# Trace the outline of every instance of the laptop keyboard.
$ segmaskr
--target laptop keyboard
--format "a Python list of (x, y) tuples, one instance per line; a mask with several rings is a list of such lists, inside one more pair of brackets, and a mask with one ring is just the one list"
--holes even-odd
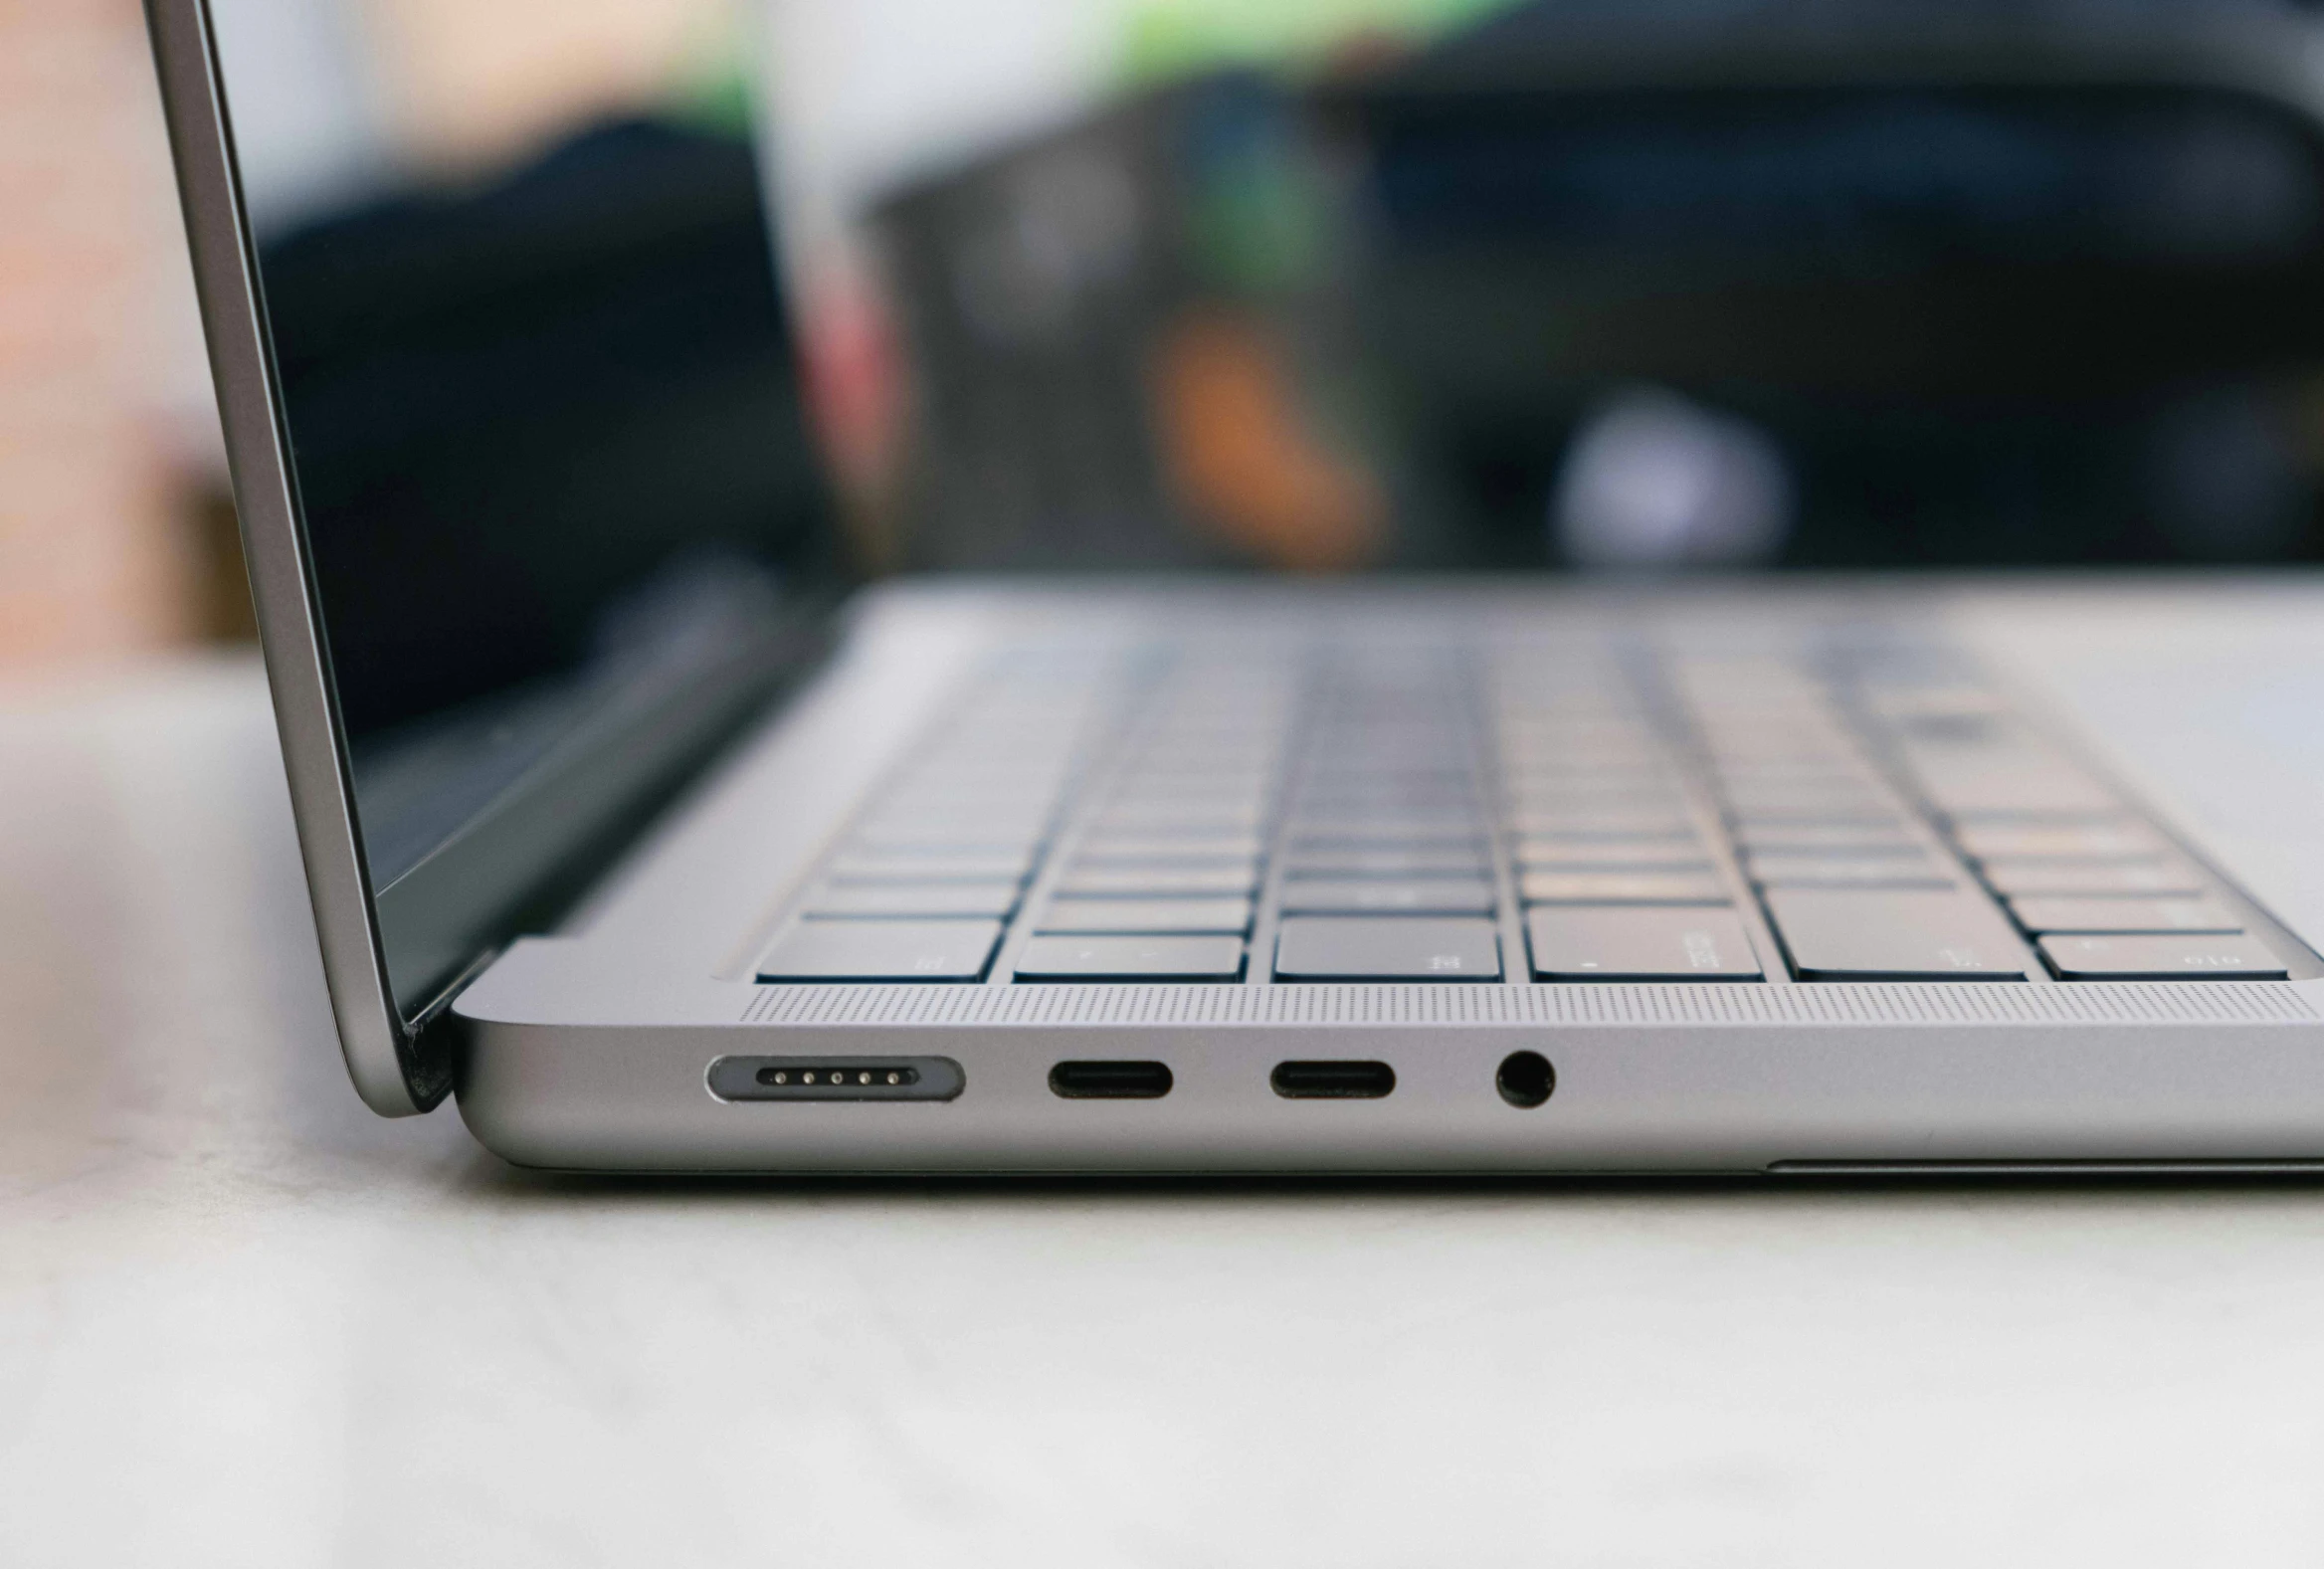
[(1025, 650), (1001, 659), (962, 694), (815, 875), (758, 967), (762, 982), (1310, 984), (1372, 982), (1465, 984), (2282, 979), (2307, 958), (2026, 717), (1941, 647), (1884, 636), (1830, 637), (1790, 650), (1648, 647), (1608, 638), (1410, 645), (1248, 643), (1122, 653)]

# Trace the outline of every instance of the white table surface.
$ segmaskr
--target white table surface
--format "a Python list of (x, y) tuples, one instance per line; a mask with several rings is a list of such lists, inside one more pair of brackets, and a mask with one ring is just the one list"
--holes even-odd
[(0, 690), (0, 1565), (655, 1564), (1491, 1565), (2108, 1563), (2313, 1564), (2324, 1557), (2324, 1187), (2293, 1182), (2003, 1185), (601, 1183), (518, 1173), (474, 1146), (454, 1113), (374, 1120), (346, 1086), (330, 1032), (261, 679), (253, 662), (219, 660)]

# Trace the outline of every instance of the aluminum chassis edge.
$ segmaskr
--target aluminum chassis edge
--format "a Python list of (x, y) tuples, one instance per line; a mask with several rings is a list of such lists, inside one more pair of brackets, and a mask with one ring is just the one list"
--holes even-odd
[(346, 1066), (363, 1100), (381, 1114), (406, 1115), (432, 1108), (451, 1087), (454, 1022), (445, 1014), (434, 1027), (409, 1028), (395, 1005), (372, 911), (369, 878), (355, 824), (351, 775), (337, 713), (274, 375), (251, 236), (242, 197), (207, 0), (146, 0), (147, 15), (262, 645), (326, 981)]

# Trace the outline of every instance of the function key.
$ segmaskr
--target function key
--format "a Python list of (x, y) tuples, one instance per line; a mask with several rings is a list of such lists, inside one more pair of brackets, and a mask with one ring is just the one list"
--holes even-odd
[(1002, 930), (998, 920), (803, 920), (777, 942), (758, 967), (761, 982), (808, 981), (973, 982), (981, 977)]
[(1526, 924), (1535, 979), (1553, 981), (1758, 980), (1763, 973), (1740, 919), (1730, 908), (1658, 906), (1543, 906), (1527, 911)]
[(2144, 933), (2203, 932), (2233, 934), (2242, 931), (2242, 921), (2213, 897), (2182, 898), (2032, 896), (2010, 899), (2011, 910), (2023, 927), (2037, 933)]
[(1014, 966), (1015, 978), (1026, 981), (1179, 981), (1228, 982), (1241, 978), (1245, 944), (1240, 936), (1206, 935), (1047, 935), (1029, 939)]
[(1501, 970), (1496, 930), (1488, 919), (1297, 916), (1281, 920), (1274, 966), (1276, 978), (1289, 981), (1390, 980), (1454, 982), (1498, 980)]
[(2257, 940), (2246, 935), (2201, 934), (2050, 935), (2039, 938), (2039, 946), (2053, 971), (2064, 980), (2285, 979), (2288, 973), (2282, 961)]
[(1791, 956), (1794, 971), (1802, 980), (2023, 980), (2029, 958), (2020, 940), (1984, 896), (1961, 891), (1775, 888), (1766, 893), (1767, 910)]

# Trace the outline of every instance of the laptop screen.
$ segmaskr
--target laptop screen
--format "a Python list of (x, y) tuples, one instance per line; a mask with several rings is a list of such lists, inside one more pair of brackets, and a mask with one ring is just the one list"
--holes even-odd
[(619, 839), (779, 679), (842, 563), (824, 463), (812, 442), (747, 90), (746, 17), (718, 8), (215, 0), (213, 20), (302, 522), (389, 972), (407, 1013), (443, 988), (493, 933), (559, 893), (594, 844)]

